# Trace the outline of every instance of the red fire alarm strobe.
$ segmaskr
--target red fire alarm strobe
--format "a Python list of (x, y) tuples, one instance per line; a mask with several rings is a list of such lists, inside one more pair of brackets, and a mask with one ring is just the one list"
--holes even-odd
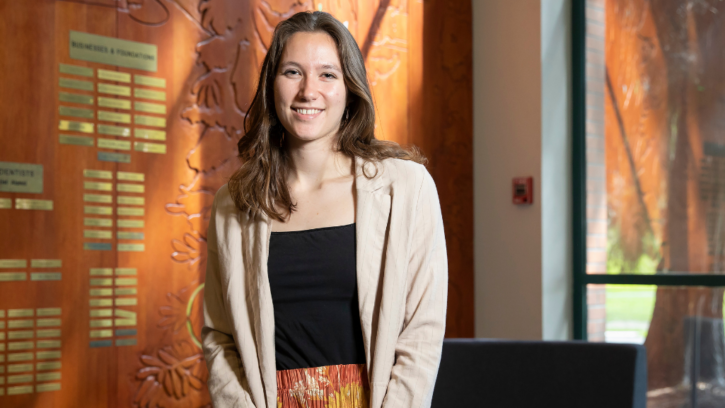
[(520, 177), (518, 178), (513, 178), (513, 203), (521, 205), (522, 204), (529, 204), (529, 205), (533, 203), (533, 177)]

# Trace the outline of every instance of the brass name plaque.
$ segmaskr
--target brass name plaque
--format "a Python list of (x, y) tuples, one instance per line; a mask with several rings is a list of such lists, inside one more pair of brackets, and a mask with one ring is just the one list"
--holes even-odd
[(53, 373), (48, 373), (36, 374), (36, 381), (47, 381), (60, 380), (61, 378), (61, 373), (59, 372), (55, 372)]
[(153, 87), (166, 88), (166, 80), (163, 78), (159, 78), (141, 75), (134, 75), (134, 83), (138, 85), (150, 86)]
[(134, 123), (138, 125), (166, 128), (166, 119), (157, 117), (142, 115), (134, 115)]
[(112, 203), (112, 196), (110, 195), (94, 194), (84, 194), (84, 201), (86, 202), (103, 203), (108, 203), (108, 204)]
[(113, 279), (109, 278), (93, 278), (95, 279), (90, 279), (90, 285), (93, 286), (112, 286), (113, 284)]
[(114, 273), (118, 276), (133, 276), (137, 275), (137, 269), (135, 268), (116, 268)]
[(126, 141), (110, 139), (98, 139), (98, 147), (103, 148), (119, 150), (131, 150), (131, 141)]
[(23, 363), (25, 364), (16, 364), (8, 365), (8, 369), (7, 372), (9, 373), (13, 373), (32, 372), (33, 370), (33, 364)]
[(97, 206), (84, 206), (84, 212), (85, 214), (106, 215), (111, 215), (113, 212), (113, 207)]
[(117, 239), (122, 240), (144, 240), (144, 233), (142, 232), (127, 232), (117, 231)]
[(98, 69), (98, 78), (101, 79), (114, 81), (118, 82), (131, 83), (131, 75), (127, 73), (120, 72), (101, 69)]
[(115, 153), (99, 151), (97, 154), (98, 161), (116, 162), (121, 163), (130, 163), (131, 161), (130, 155), (121, 153)]
[(34, 323), (33, 320), (10, 320), (12, 321), (8, 321), (8, 328), (12, 329), (21, 328), (30, 328), (34, 327)]
[(59, 130), (71, 131), (75, 131), (85, 133), (94, 133), (94, 123), (80, 122), (72, 121), (60, 120), (59, 125)]
[(114, 136), (129, 137), (131, 133), (130, 128), (114, 126), (110, 125), (100, 124), (98, 126), (98, 133), (108, 135)]
[(41, 317), (44, 316), (57, 316), (61, 315), (61, 308), (38, 308), (37, 311), (37, 316)]
[(60, 326), (61, 324), (61, 319), (58, 319), (50, 318), (48, 319), (37, 319), (36, 322), (38, 327), (53, 327)]
[(112, 246), (111, 243), (110, 243), (87, 242), (83, 244), (83, 249), (86, 250), (91, 250), (108, 251), (112, 250)]
[(12, 207), (12, 200), (9, 198), (0, 198), (0, 209), (11, 209)]
[(137, 339), (135, 338), (127, 338), (125, 339), (116, 339), (115, 343), (117, 347), (118, 346), (132, 346), (137, 344)]
[(113, 335), (113, 331), (111, 330), (91, 330), (90, 333), (90, 337), (93, 338), (101, 338), (112, 337)]
[(113, 225), (113, 220), (111, 219), (93, 218), (84, 218), (84, 226), (105, 227), (112, 227)]
[(131, 123), (131, 118), (130, 114), (117, 113), (113, 112), (103, 111), (98, 111), (98, 120), (120, 123)]
[(114, 314), (116, 317), (120, 317), (132, 319), (136, 319), (137, 317), (137, 313), (135, 312), (123, 309), (114, 309)]
[(26, 268), (27, 266), (27, 261), (23, 259), (0, 259), (0, 268)]
[(166, 139), (166, 131), (148, 129), (138, 128), (134, 128), (134, 136), (137, 138), (141, 138), (150, 140), (165, 141)]
[(139, 88), (134, 88), (134, 97), (136, 98), (153, 100), (160, 101), (166, 101), (166, 93), (161, 91), (157, 91)]
[(23, 272), (0, 272), (0, 282), (22, 281), (26, 281), (27, 279), (27, 273)]
[(34, 315), (34, 310), (32, 309), (11, 309), (7, 311), (8, 317), (12, 318), (23, 317), (33, 317)]
[(31, 259), (31, 268), (58, 268), (62, 267), (62, 260), (58, 259)]
[(8, 333), (8, 339), (12, 340), (21, 339), (32, 339), (34, 336), (34, 331), (30, 330), (28, 331), (12, 331)]
[(137, 295), (137, 288), (116, 288), (115, 290), (114, 288), (114, 293), (116, 296), (123, 295)]
[(43, 192), (43, 166), (38, 164), (7, 162), (0, 162), (0, 192), (8, 192), (31, 193), (39, 194)]
[(143, 208), (123, 207), (118, 207), (117, 209), (118, 215), (129, 216), (143, 216), (145, 212)]
[(119, 183), (116, 186), (117, 191), (121, 192), (140, 193), (144, 193), (145, 189), (144, 185), (137, 184)]
[(40, 330), (36, 330), (36, 336), (39, 338), (47, 338), (60, 337), (61, 335), (61, 330), (59, 329), (44, 329)]
[(112, 191), (112, 183), (100, 182), (93, 182), (85, 181), (84, 184), (84, 189), (89, 190), (110, 191)]
[(150, 113), (161, 114), (166, 114), (166, 106), (162, 104), (151, 103), (143, 102), (134, 102), (134, 109), (137, 111)]
[(94, 139), (90, 137), (80, 136), (76, 136), (60, 134), (59, 137), (59, 143), (62, 144), (74, 145), (83, 146), (94, 146)]
[(115, 281), (115, 286), (135, 286), (138, 284), (137, 279), (138, 278), (116, 278)]
[(119, 180), (132, 181), (137, 181), (141, 182), (145, 181), (145, 177), (144, 173), (125, 172), (119, 171), (117, 173), (117, 179)]
[(8, 384), (12, 384), (23, 383), (32, 382), (33, 378), (33, 374), (25, 374), (23, 375), (18, 375), (8, 376), (7, 378), (7, 382)]
[(33, 392), (33, 386), (27, 385), (29, 386), (20, 386), (8, 387), (7, 392), (8, 395), (17, 395), (28, 394)]
[(144, 197), (137, 197), (121, 196), (117, 196), (117, 203), (123, 205), (144, 205), (145, 201)]
[(70, 93), (66, 92), (59, 92), (59, 100), (63, 102), (77, 103), (82, 104), (93, 105), (94, 101), (93, 96), (87, 95)]
[(130, 91), (130, 87), (126, 86), (106, 84), (104, 83), (98, 83), (98, 92), (106, 94), (122, 96), (130, 96), (131, 92)]
[(104, 97), (98, 97), (98, 106), (103, 107), (121, 109), (130, 110), (131, 104), (129, 100), (123, 99), (119, 99)]
[(112, 299), (90, 299), (89, 304), (92, 307), (101, 307), (112, 306)]
[(90, 275), (93, 276), (112, 276), (113, 274), (113, 269), (111, 268), (91, 268), (90, 271)]
[(83, 233), (84, 238), (106, 239), (111, 239), (112, 237), (111, 231), (93, 230), (84, 230), (84, 235)]
[(8, 351), (14, 351), (29, 350), (34, 348), (34, 343), (33, 341), (29, 341), (27, 342), (12, 342), (8, 343)]
[(117, 298), (114, 302), (116, 306), (133, 306), (137, 305), (137, 298)]
[(149, 153), (166, 154), (166, 145), (164, 144), (153, 143), (139, 142), (134, 142), (134, 150)]
[(90, 296), (111, 296), (113, 295), (112, 290), (113, 289), (90, 289), (89, 292)]
[(38, 351), (40, 352), (36, 352), (36, 358), (39, 359), (60, 359), (61, 357), (61, 352), (59, 351)]
[(62, 278), (62, 274), (59, 272), (50, 272), (48, 273), (31, 273), (31, 281), (60, 281)]
[(117, 219), (117, 224), (119, 228), (144, 228), (144, 221), (142, 220), (133, 220)]
[(76, 59), (153, 72), (157, 72), (157, 64), (158, 58), (156, 45), (125, 40), (75, 31), (70, 31), (69, 39), (70, 57)]
[(86, 119), (94, 119), (94, 111), (90, 109), (69, 107), (65, 106), (59, 106), (59, 112), (61, 116), (67, 116), (78, 117)]
[(112, 317), (113, 313), (113, 309), (92, 309), (88, 312), (90, 312), (90, 317)]
[(61, 346), (61, 340), (41, 340), (37, 341), (36, 346), (38, 348), (60, 348)]
[(81, 76), (88, 77), (93, 77), (93, 69), (91, 68), (72, 65), (66, 64), (61, 63), (59, 69), (61, 73)]
[(67, 88), (86, 91), (93, 91), (94, 87), (92, 82), (72, 79), (66, 78), (59, 78), (59, 86), (63, 88)]
[(60, 361), (56, 361), (58, 362), (49, 362), (37, 363), (36, 366), (36, 370), (41, 371), (59, 369), (61, 369), (62, 365)]
[(90, 327), (93, 328), (108, 327), (112, 327), (113, 323), (112, 319), (99, 319), (95, 320), (90, 320)]
[(53, 201), (51, 200), (22, 199), (16, 197), (15, 206), (16, 209), (31, 210), (44, 210), (49, 211), (53, 210)]

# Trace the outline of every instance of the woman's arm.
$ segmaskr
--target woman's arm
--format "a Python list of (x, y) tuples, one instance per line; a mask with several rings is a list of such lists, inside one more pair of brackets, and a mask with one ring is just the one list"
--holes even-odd
[(411, 254), (408, 269), (404, 324), (396, 345), (396, 360), (383, 404), (383, 408), (426, 408), (430, 406), (441, 355), (445, 329), (447, 298), (448, 274), (446, 248), (440, 205), (435, 185), (429, 173), (426, 171), (420, 191), (413, 225)]
[(223, 298), (224, 289), (221, 282), (220, 275), (217, 234), (216, 229), (216, 198), (212, 210), (207, 237), (208, 256), (204, 294), (204, 325), (202, 329), (203, 350), (209, 373), (208, 386), (214, 408), (236, 407), (255, 408), (248, 391), (244, 372), (241, 366), (241, 359), (232, 335), (231, 316), (228, 315)]

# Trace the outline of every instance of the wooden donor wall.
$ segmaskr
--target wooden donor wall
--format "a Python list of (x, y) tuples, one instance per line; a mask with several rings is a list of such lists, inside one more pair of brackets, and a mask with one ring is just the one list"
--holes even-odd
[[(470, 2), (379, 0), (109, 0), (69, 1), (35, 0), (0, 3), (0, 38), (4, 39), (0, 56), (0, 358), (0, 407), (206, 407), (211, 403), (206, 388), (207, 373), (200, 344), (206, 253), (206, 233), (214, 194), (238, 166), (236, 143), (243, 135), (243, 122), (274, 27), (282, 20), (301, 10), (325, 10), (343, 21), (363, 49), (378, 110), (378, 134), (381, 138), (420, 145), (431, 158), (429, 169), (437, 181), (443, 207), (451, 264), (451, 287), (448, 337), (473, 335), (470, 44)], [(431, 53), (424, 56), (424, 39), (431, 42)], [(437, 77), (429, 80), (424, 65)], [(433, 32), (423, 28), (428, 19)]]

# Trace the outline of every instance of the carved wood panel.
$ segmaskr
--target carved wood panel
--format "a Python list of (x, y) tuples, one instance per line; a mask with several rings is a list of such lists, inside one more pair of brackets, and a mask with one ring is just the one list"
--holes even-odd
[[(0, 34), (9, 40), (1, 57), (0, 162), (42, 164), (42, 192), (0, 191), (0, 357), (0, 407), (206, 407), (210, 402), (205, 385), (207, 374), (199, 342), (206, 258), (206, 232), (213, 195), (238, 166), (236, 143), (243, 135), (243, 121), (273, 29), (282, 20), (301, 10), (327, 10), (344, 22), (363, 49), (377, 106), (379, 135), (386, 139), (421, 145), (431, 159), (431, 170), (439, 185), (449, 241), (452, 280), (452, 314), (448, 335), (454, 337), (472, 333), (472, 297), (467, 295), (467, 259), (457, 260), (472, 244), (465, 232), (473, 217), (467, 208), (472, 188), (465, 159), (454, 176), (439, 169), (447, 167), (445, 153), (435, 152), (441, 136), (422, 129), (423, 6), (419, 1), (309, 0), (107, 0), (69, 1), (39, 0), (0, 4)], [(70, 57), (72, 31), (156, 46), (156, 71)], [(464, 158), (470, 110), (464, 99), (455, 104), (464, 118), (454, 153)], [(463, 94), (465, 75), (452, 77)], [(462, 181), (463, 194), (450, 188)], [(459, 195), (465, 202), (450, 204)], [(53, 209), (22, 209), (49, 206)]]

